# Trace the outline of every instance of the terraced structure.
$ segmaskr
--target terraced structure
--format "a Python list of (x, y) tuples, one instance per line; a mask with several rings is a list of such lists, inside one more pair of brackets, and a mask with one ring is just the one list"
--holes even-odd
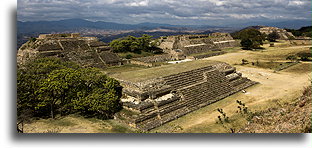
[(95, 37), (82, 37), (78, 34), (71, 33), (73, 34), (45, 34), (39, 35), (39, 37), (35, 39), (29, 41), (21, 46), (17, 54), (17, 62), (20, 64), (37, 57), (58, 57), (67, 60), (73, 61), (83, 66), (90, 67), (97, 67), (101, 68), (113, 65), (120, 65), (122, 62), (121, 58), (116, 54), (110, 51), (110, 49), (107, 44), (101, 42)]
[(222, 99), (257, 83), (248, 79), (243, 77), (240, 73), (236, 72), (236, 69), (228, 64), (222, 62), (203, 60), (201, 60), (178, 64), (168, 65), (147, 69), (111, 75), (120, 81), (123, 86), (123, 94), (122, 102), (125, 110), (116, 114), (117, 119), (143, 131), (147, 131), (162, 125), (177, 118)]

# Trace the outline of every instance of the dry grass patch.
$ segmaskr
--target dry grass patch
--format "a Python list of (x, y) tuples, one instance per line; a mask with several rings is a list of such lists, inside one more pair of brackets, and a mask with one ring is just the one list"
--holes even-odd
[(137, 82), (151, 79), (169, 75), (183, 72), (188, 71), (199, 68), (215, 64), (220, 62), (215, 61), (205, 60), (198, 60), (194, 61), (186, 62), (178, 64), (162, 65), (162, 66), (145, 69), (134, 71), (125, 72), (112, 74), (111, 76), (118, 79), (123, 80), (131, 81), (133, 82)]
[(66, 116), (54, 119), (43, 119), (35, 120), (28, 124), (25, 124), (24, 128), (24, 132), (27, 133), (131, 133), (135, 132), (135, 130), (128, 127), (128, 126), (118, 122), (114, 120), (102, 120), (94, 118), (85, 118), (81, 116), (77, 115), (70, 115)]

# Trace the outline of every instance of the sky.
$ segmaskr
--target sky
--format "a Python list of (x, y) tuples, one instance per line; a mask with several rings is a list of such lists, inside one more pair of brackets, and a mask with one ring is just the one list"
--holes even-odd
[(205, 25), (219, 25), (227, 23), (238, 23), (254, 21), (274, 21), (297, 20), (311, 20), (311, 0), (18, 0), (17, 13), (17, 19), (20, 21), (47, 21), (77, 18), (93, 21), (101, 21), (131, 24), (135, 24), (145, 22), (157, 23), (192, 25), (198, 24)]

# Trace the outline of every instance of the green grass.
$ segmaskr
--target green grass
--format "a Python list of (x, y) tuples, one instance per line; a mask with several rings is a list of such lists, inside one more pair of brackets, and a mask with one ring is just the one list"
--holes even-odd
[(287, 68), (294, 65), (298, 64), (299, 63), (287, 62), (275, 62), (271, 61), (269, 62), (253, 62), (256, 64), (252, 65), (258, 67), (262, 68), (271, 69), (277, 71), (279, 71)]
[(209, 52), (196, 53), (189, 55), (192, 56), (196, 56), (209, 54), (221, 52), (222, 51), (207, 51)]
[(242, 50), (242, 47), (233, 47), (229, 48), (225, 48), (221, 50), (224, 51), (228, 53), (237, 52)]
[(134, 71), (139, 70), (146, 69), (149, 67), (139, 65), (131, 64), (124, 64), (126, 65), (116, 66), (109, 67), (103, 70), (105, 73), (109, 75), (112, 74), (124, 72), (130, 71)]
[(98, 122), (96, 123), (101, 122), (101, 124), (105, 127), (109, 126), (111, 128), (104, 128), (100, 129), (99, 133), (135, 133), (136, 131), (136, 129), (131, 128), (127, 125), (119, 122), (115, 120), (111, 119), (112, 120), (102, 120), (96, 121)]

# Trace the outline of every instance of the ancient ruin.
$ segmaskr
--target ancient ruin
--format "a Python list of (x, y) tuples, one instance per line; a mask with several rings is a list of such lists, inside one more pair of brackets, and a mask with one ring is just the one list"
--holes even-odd
[[(211, 33), (213, 34), (191, 35), (182, 35), (162, 37), (158, 40), (159, 42), (158, 47), (162, 49), (166, 54), (152, 56), (140, 58), (131, 59), (130, 63), (140, 65), (151, 67), (157, 65), (157, 63), (162, 62), (178, 60), (182, 60), (187, 58), (190, 59), (200, 59), (223, 54), (226, 52), (220, 50), (223, 48), (235, 47), (239, 46), (239, 42), (233, 39), (230, 34), (226, 33)], [(197, 53), (199, 55), (193, 55)]]
[(271, 33), (275, 32), (279, 35), (279, 39), (284, 40), (295, 39), (295, 37), (291, 32), (287, 32), (285, 29), (281, 29), (276, 27), (261, 27), (259, 30), (260, 32), (265, 34), (267, 35)]
[(24, 63), (28, 60), (38, 57), (49, 57), (53, 56), (62, 58), (68, 60), (73, 61), (84, 66), (97, 67), (103, 67), (113, 65), (120, 65), (122, 61), (117, 54), (111, 52), (107, 44), (101, 42), (95, 37), (82, 37), (77, 33), (70, 34), (42, 34), (38, 37), (30, 40), (26, 43), (22, 45), (18, 51), (17, 56), (17, 63)]
[(165, 53), (170, 53), (174, 55), (178, 52), (181, 55), (188, 55), (196, 53), (200, 53), (210, 51), (217, 51), (221, 49), (222, 48), (230, 47), (234, 47), (239, 45), (239, 43), (232, 38), (230, 34), (226, 33), (211, 33), (213, 34), (201, 35), (184, 35), (172, 36), (164, 37), (160, 38), (160, 43), (159, 47), (163, 49)]
[[(170, 36), (166, 38), (161, 38), (160, 46), (165, 52), (165, 54), (139, 58), (131, 59), (131, 63), (148, 66), (152, 67), (154, 63), (188, 58), (192, 56), (194, 61), (177, 64), (171, 64), (135, 71), (131, 71), (111, 74), (110, 77), (118, 79), (123, 87), (123, 96), (121, 100), (124, 109), (115, 115), (116, 119), (126, 123), (133, 127), (146, 131), (150, 130), (198, 109), (220, 100), (239, 91), (257, 83), (246, 78), (242, 77), (242, 73), (236, 72), (236, 69), (228, 64), (222, 62), (203, 60), (196, 60), (212, 56), (222, 54), (221, 48), (237, 46), (237, 42), (228, 33), (214, 33), (207, 35), (192, 35)], [(78, 63), (78, 64), (89, 67), (105, 67), (111, 65), (121, 65), (121, 60), (117, 54), (113, 53), (107, 45), (94, 37), (82, 37), (78, 34), (46, 34), (30, 40), (21, 47), (18, 52), (18, 63), (23, 63), (28, 60), (38, 57), (47, 57), (54, 56)], [(195, 53), (207, 53), (193, 56), (191, 55)]]
[[(123, 87), (123, 95), (122, 102), (125, 110), (116, 114), (116, 118), (138, 129), (145, 131), (155, 128), (184, 115), (198, 109), (215, 102), (239, 91), (257, 83), (246, 78), (242, 77), (242, 73), (236, 72), (235, 68), (227, 64), (222, 62), (203, 60), (197, 60), (199, 61), (188, 62), (175, 65), (169, 65), (142, 70), (134, 72), (126, 72), (122, 74), (111, 75), (120, 81)], [(192, 66), (188, 64), (193, 62)]]

